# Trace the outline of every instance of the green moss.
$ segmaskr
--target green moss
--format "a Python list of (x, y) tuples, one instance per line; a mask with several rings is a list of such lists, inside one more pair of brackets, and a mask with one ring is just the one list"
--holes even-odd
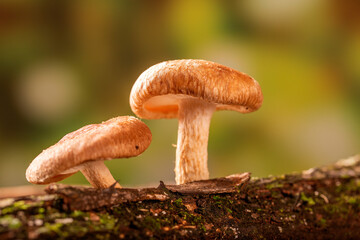
[(336, 200), (334, 203), (325, 205), (324, 208), (325, 211), (330, 214), (340, 214), (340, 216), (345, 217), (349, 214), (349, 209), (356, 207), (354, 208), (360, 207), (360, 196), (350, 196), (342, 194), (338, 198), (334, 199)]
[(48, 214), (47, 215), (48, 218), (50, 219), (54, 219), (65, 218), (69, 216), (65, 213), (55, 212), (54, 211)]
[(112, 216), (107, 213), (103, 214), (99, 214), (100, 219), (100, 223), (104, 226), (101, 226), (106, 229), (113, 229), (115, 227), (116, 223), (116, 219)]
[[(102, 214), (99, 222), (88, 221), (84, 222), (75, 222), (71, 224), (53, 223), (45, 223), (43, 227), (41, 227), (36, 231), (40, 234), (45, 235), (49, 235), (55, 233), (61, 238), (65, 238), (71, 236), (81, 237), (85, 236), (88, 232), (98, 232), (109, 231), (116, 232), (115, 224), (117, 220), (106, 214)], [(102, 237), (98, 239), (103, 239)]]
[(323, 227), (327, 226), (326, 225), (326, 219), (322, 218), (319, 220), (320, 225)]
[(122, 207), (116, 207), (113, 209), (113, 213), (117, 215), (123, 215), (124, 213), (124, 208)]
[(228, 203), (229, 202), (227, 198), (221, 196), (215, 195), (214, 197), (213, 195), (213, 199), (217, 202), (214, 202), (218, 205), (223, 205)]
[(43, 219), (46, 217), (42, 214), (38, 214), (33, 216), (35, 217), (33, 218), (38, 219)]
[(14, 230), (20, 228), (22, 226), (22, 222), (17, 218), (11, 215), (6, 215), (0, 218), (0, 225), (4, 226), (12, 230)]
[(360, 180), (358, 179), (351, 179), (350, 181), (346, 182), (345, 182), (341, 184), (337, 187), (336, 187), (335, 191), (336, 193), (347, 192), (349, 193), (354, 192), (359, 192), (360, 190)]
[(88, 213), (77, 210), (76, 210), (71, 213), (71, 217), (77, 218), (80, 217), (87, 217), (89, 214)]
[(39, 208), (38, 209), (38, 213), (41, 214), (45, 213), (45, 209), (41, 207)]
[(61, 228), (63, 227), (63, 224), (61, 223), (48, 223), (46, 222), (43, 227), (41, 227), (37, 229), (37, 233), (41, 235), (41, 234), (45, 234), (47, 235), (52, 233), (56, 233), (59, 236), (63, 236), (64, 238), (64, 234), (68, 234), (67, 233), (65, 230), (63, 234), (63, 232)]
[(224, 196), (215, 195), (211, 198), (216, 201), (215, 202), (215, 203), (218, 208), (221, 209), (226, 210), (222, 213), (226, 214), (227, 213), (232, 214), (233, 212), (234, 205), (234, 201)]
[(347, 217), (350, 210), (355, 210), (359, 208), (360, 208), (360, 196), (356, 195), (354, 196), (350, 196), (342, 194), (337, 198), (336, 198), (334, 203), (325, 205), (324, 208), (325, 212), (329, 214), (339, 214), (341, 218), (342, 217), (346, 218)]
[(50, 223), (45, 223), (45, 228), (46, 226), (49, 230), (54, 232), (58, 234), (59, 235), (61, 235), (62, 232), (61, 229), (62, 228), (64, 224), (60, 223), (48, 224)]
[(269, 184), (268, 185), (267, 183), (266, 188), (270, 190), (270, 189), (277, 188), (282, 188), (283, 186), (283, 184), (278, 182), (274, 182)]
[(183, 202), (182, 198), (179, 198), (173, 201), (173, 202), (176, 207), (182, 207), (183, 206)]
[(25, 201), (18, 201), (14, 203), (13, 206), (15, 208), (17, 208), (21, 210), (25, 210), (29, 208), (31, 206), (30, 204), (26, 204)]
[(352, 204), (356, 204), (357, 202), (357, 198), (353, 197), (349, 197), (347, 200), (348, 203)]
[(305, 210), (306, 211), (312, 214), (314, 211), (312, 208), (308, 207), (306, 207)]
[(226, 207), (225, 206), (226, 211), (231, 214), (234, 212), (230, 209)]
[(350, 204), (355, 207), (360, 207), (360, 196), (344, 196), (343, 198), (346, 203)]
[(71, 234), (73, 233), (78, 237), (84, 236), (86, 233), (93, 229), (94, 229), (91, 224), (91, 222), (88, 222), (88, 226), (84, 226), (77, 224), (68, 224), (64, 230), (69, 233)]
[(160, 230), (162, 225), (159, 219), (151, 216), (146, 216), (143, 221), (144, 226), (149, 229), (152, 230)]
[(200, 229), (204, 232), (206, 232), (206, 228), (204, 224), (200, 224)]
[(334, 214), (336, 211), (336, 207), (335, 209), (333, 205), (325, 205), (323, 209), (324, 209), (324, 211), (330, 215)]
[(11, 205), (1, 210), (1, 214), (5, 215), (7, 214), (14, 213), (18, 211), (24, 211), (30, 208), (35, 207), (39, 207), (43, 205), (45, 203), (42, 201), (34, 203), (27, 203), (24, 201), (16, 201)]
[(14, 207), (10, 206), (10, 207), (3, 208), (1, 211), (1, 214), (4, 215), (12, 213), (15, 211)]
[(201, 216), (202, 215), (195, 215), (191, 213), (187, 212), (180, 212), (180, 214), (179, 215), (183, 217), (184, 221), (185, 220), (192, 225), (196, 225), (197, 226), (201, 229), (203, 228), (200, 226), (204, 225), (204, 221)]
[(215, 195), (212, 197), (215, 201), (224, 203), (225, 204), (229, 204), (227, 203), (233, 204), (233, 200), (229, 199), (228, 198), (224, 196)]
[(314, 198), (308, 197), (304, 194), (306, 193), (301, 192), (301, 196), (300, 196), (302, 201), (306, 203), (310, 206), (312, 206), (316, 204), (314, 200), (312, 199)]
[(212, 197), (214, 198), (212, 199), (217, 200), (221, 200), (222, 198), (220, 196), (216, 195)]

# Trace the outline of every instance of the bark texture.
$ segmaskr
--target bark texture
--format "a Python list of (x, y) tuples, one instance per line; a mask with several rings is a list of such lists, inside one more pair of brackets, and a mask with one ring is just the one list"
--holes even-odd
[(304, 172), (262, 179), (250, 179), (249, 174), (245, 173), (222, 178), (201, 181), (180, 185), (167, 185), (161, 182), (157, 188), (134, 189), (119, 189), (112, 187), (105, 189), (59, 185), (50, 185), (45, 195), (2, 199), (0, 203), (0, 239), (24, 238), (33, 239), (51, 239), (55, 238), (68, 239), (183, 239), (360, 239), (360, 157), (356, 156), (328, 166), (310, 169)]

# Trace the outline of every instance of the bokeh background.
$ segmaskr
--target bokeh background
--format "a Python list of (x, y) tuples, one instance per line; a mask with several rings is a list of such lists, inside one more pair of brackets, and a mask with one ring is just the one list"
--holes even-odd
[[(274, 0), (270, 1), (254, 0), (188, 0), (176, 1), (162, 0), (146, 1), (122, 0), (118, 1), (24, 0), (1, 0), (0, 8), (0, 186), (26, 185), (25, 171), (30, 162), (44, 149), (58, 141), (62, 136), (87, 124), (100, 122), (119, 115), (133, 115), (128, 102), (130, 90), (137, 77), (146, 69), (152, 65), (165, 60), (188, 58), (212, 60), (252, 75), (262, 86), (265, 101), (259, 111), (249, 114), (226, 111), (215, 112), (211, 125), (209, 143), (209, 166), (211, 177), (218, 177), (248, 171), (259, 177), (293, 172), (328, 163), (360, 153), (360, 2), (355, 0)], [(174, 182), (174, 165), (177, 130), (177, 120), (143, 120), (152, 130), (153, 140), (149, 148), (140, 157), (108, 161), (107, 165), (115, 177), (124, 186), (156, 185), (160, 179), (170, 184)], [(84, 177), (79, 173), (62, 182), (74, 184), (86, 183)]]

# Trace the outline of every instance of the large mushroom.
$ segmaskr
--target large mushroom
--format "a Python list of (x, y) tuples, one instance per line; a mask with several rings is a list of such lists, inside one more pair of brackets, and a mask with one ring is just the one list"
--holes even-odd
[(122, 187), (115, 180), (108, 169), (104, 164), (104, 160), (119, 158), (126, 158), (136, 156), (140, 154), (147, 149), (151, 141), (152, 136), (148, 127), (141, 121), (135, 117), (127, 116), (113, 118), (100, 124), (93, 124), (85, 126), (64, 136), (59, 142), (45, 150), (34, 159), (26, 170), (26, 177), (29, 182), (37, 184), (46, 184), (62, 180), (70, 176), (79, 171), (83, 174), (93, 187), (98, 188), (107, 188), (113, 185), (118, 188)]
[(140, 75), (132, 88), (130, 96), (130, 105), (134, 113), (139, 117), (147, 119), (178, 118), (179, 122), (175, 169), (175, 178), (177, 185), (198, 180), (209, 179), (209, 174), (207, 164), (207, 148), (210, 122), (213, 112), (217, 110), (232, 110), (244, 113), (248, 113), (256, 110), (261, 106), (263, 99), (262, 91), (257, 81), (246, 74), (213, 62), (202, 60), (175, 60), (159, 63), (149, 68)]

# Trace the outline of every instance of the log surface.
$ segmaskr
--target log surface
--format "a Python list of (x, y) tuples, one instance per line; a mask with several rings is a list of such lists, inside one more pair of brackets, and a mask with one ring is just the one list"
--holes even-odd
[(229, 239), (360, 239), (360, 157), (356, 156), (328, 166), (310, 169), (304, 172), (262, 179), (250, 179), (249, 173), (238, 174), (223, 178), (202, 181), (181, 185), (167, 185), (162, 182), (157, 188), (127, 189), (110, 188), (101, 190), (86, 187), (59, 185), (49, 185), (46, 194), (37, 196), (27, 196), (0, 200), (0, 239), (51, 239), (55, 238), (70, 239)]

